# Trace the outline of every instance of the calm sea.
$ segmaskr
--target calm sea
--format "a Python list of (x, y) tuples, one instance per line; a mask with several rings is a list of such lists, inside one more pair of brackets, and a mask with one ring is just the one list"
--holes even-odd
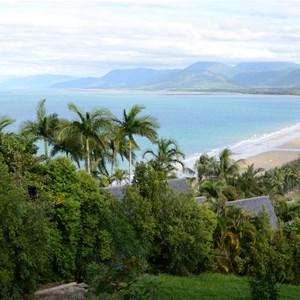
[[(197, 157), (201, 153), (215, 151), (222, 148), (238, 144), (243, 141), (267, 135), (285, 128), (290, 127), (300, 122), (300, 97), (294, 96), (232, 95), (183, 95), (144, 93), (120, 93), (74, 92), (68, 91), (64, 92), (28, 92), (4, 93), (0, 94), (0, 115), (6, 115), (18, 121), (9, 129), (16, 130), (23, 121), (35, 118), (35, 109), (37, 102), (43, 98), (47, 98), (46, 105), (47, 113), (57, 112), (60, 117), (71, 119), (75, 116), (67, 109), (67, 104), (72, 102), (83, 110), (91, 110), (95, 108), (109, 108), (116, 116), (121, 117), (123, 109), (129, 110), (134, 104), (143, 104), (146, 108), (143, 114), (149, 114), (157, 118), (160, 123), (159, 136), (166, 138), (172, 138), (178, 141), (181, 149), (188, 158)], [(144, 150), (152, 145), (141, 139), (140, 144)]]

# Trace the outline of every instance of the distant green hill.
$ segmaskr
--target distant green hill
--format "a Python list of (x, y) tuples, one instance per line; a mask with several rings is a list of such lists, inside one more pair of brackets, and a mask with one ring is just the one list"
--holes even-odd
[(273, 82), (271, 82), (272, 86), (280, 87), (283, 88), (287, 88), (300, 89), (300, 69), (298, 69), (288, 73), (277, 80), (276, 80)]
[(246, 62), (240, 63), (234, 66), (216, 62), (197, 62), (183, 69), (165, 69), (159, 70), (147, 68), (139, 68), (127, 70), (113, 70), (101, 77), (92, 77), (76, 78), (68, 76), (58, 75), (41, 75), (16, 78), (0, 83), (0, 89), (77, 89), (132, 89), (155, 90), (171, 90), (216, 91), (228, 91), (232, 92), (236, 91), (243, 92), (258, 91), (262, 89), (266, 92), (273, 91), (278, 89), (287, 92), (300, 89), (300, 65), (295, 63), (285, 62)]
[(80, 88), (109, 89), (135, 89), (158, 90), (207, 90), (230, 91), (237, 91), (261, 88), (269, 89), (279, 88), (290, 89), (299, 88), (297, 71), (300, 71), (300, 65), (294, 63), (284, 62), (263, 62), (241, 63), (235, 66), (228, 65), (217, 62), (197, 62), (183, 69), (156, 70), (152, 69), (143, 69), (143, 68), (127, 70), (114, 70), (99, 78), (91, 78), (60, 83), (53, 86), (55, 88), (64, 88), (75, 87)]

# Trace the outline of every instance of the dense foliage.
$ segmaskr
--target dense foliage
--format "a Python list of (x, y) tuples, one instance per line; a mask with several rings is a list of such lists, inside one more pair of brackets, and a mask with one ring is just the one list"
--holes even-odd
[(154, 170), (151, 165), (140, 164), (136, 166), (136, 170), (133, 186), (127, 187), (124, 199), (125, 209), (132, 224), (137, 231), (140, 238), (147, 247), (147, 258), (152, 267), (159, 270), (175, 274), (185, 274), (189, 272), (195, 272), (204, 271), (212, 268), (212, 237), (216, 224), (216, 216), (205, 206), (199, 206), (191, 194), (181, 193), (177, 194), (168, 187), (166, 182), (161, 180), (164, 173), (160, 173)]
[[(218, 217), (217, 227), (214, 233), (215, 252), (219, 271), (244, 275), (250, 275), (253, 279), (254, 287), (258, 287), (255, 283), (260, 282), (270, 287), (277, 282), (283, 282), (299, 284), (299, 247), (300, 229), (299, 225), (300, 215), (299, 196), (298, 191), (300, 176), (299, 170), (300, 158), (280, 168), (265, 171), (261, 168), (255, 169), (253, 165), (245, 167), (242, 161), (232, 161), (230, 151), (226, 149), (217, 158), (201, 155), (196, 164), (196, 168), (198, 180), (196, 188), (200, 195), (205, 195), (208, 199), (208, 204)], [(278, 228), (272, 228), (269, 221), (269, 216), (265, 213), (255, 216), (234, 205), (227, 205), (227, 201), (270, 194), (278, 219)]]
[(0, 159), (0, 295), (1, 299), (14, 299), (19, 297), (21, 293), (30, 291), (35, 288), (38, 282), (43, 279), (49, 266), (49, 259), (48, 255), (52, 252), (51, 247), (52, 243), (51, 232), (47, 215), (47, 206), (40, 199), (36, 199), (34, 203), (30, 199), (27, 191), (19, 185), (18, 181), (13, 174), (8, 172), (8, 168)]
[[(47, 116), (44, 99), (37, 105), (37, 119), (24, 124), (20, 133), (4, 133), (13, 120), (5, 116), (0, 119), (0, 299), (18, 299), (21, 295), (33, 292), (39, 284), (55, 281), (86, 280), (90, 283), (92, 291), (98, 295), (102, 293), (117, 296), (146, 294), (156, 285), (149, 282), (139, 285), (142, 275), (148, 272), (157, 273), (161, 272), (179, 275), (208, 271), (246, 275), (251, 278), (254, 292), (276, 291), (276, 282), (300, 284), (300, 207), (298, 190), (300, 181), (300, 159), (279, 168), (267, 171), (251, 166), (243, 167), (243, 161), (233, 161), (230, 150), (224, 149), (217, 158), (201, 155), (195, 166), (196, 182), (189, 193), (175, 192), (168, 186), (167, 179), (176, 176), (176, 168), (183, 165), (184, 156), (173, 139), (157, 139), (157, 121), (150, 116), (139, 116), (144, 106), (134, 106), (129, 112), (123, 111), (123, 120), (118, 120), (108, 111), (81, 112), (73, 103), (68, 106), (77, 115), (73, 121), (61, 120), (57, 114)], [(278, 228), (272, 228), (267, 214), (253, 215), (234, 205), (228, 205), (228, 201), (260, 195), (271, 195), (278, 219)], [(134, 138), (137, 134), (157, 143), (157, 151), (147, 150), (144, 155), (150, 160), (136, 163), (133, 180), (130, 176), (135, 153), (139, 148)], [(124, 198), (120, 202), (101, 188), (116, 181), (118, 185), (130, 180), (131, 184), (124, 187)], [(128, 159), (129, 171), (117, 169), (117, 158)], [(35, 142), (41, 138), (44, 142), (44, 155), (38, 155)], [(198, 205), (194, 195), (205, 195), (208, 200), (205, 205)], [(63, 157), (50, 157), (49, 153), (66, 153)]]

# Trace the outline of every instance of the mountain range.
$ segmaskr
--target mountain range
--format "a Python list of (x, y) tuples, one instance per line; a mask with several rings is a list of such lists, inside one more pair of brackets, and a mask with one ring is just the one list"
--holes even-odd
[(0, 89), (10, 90), (19, 89), (129, 89), (152, 90), (178, 90), (205, 91), (209, 90), (224, 91), (239, 91), (255, 89), (273, 89), (300, 90), (300, 65), (295, 63), (285, 62), (246, 62), (235, 65), (229, 65), (217, 62), (198, 62), (182, 69), (164, 69), (160, 70), (141, 68), (126, 70), (113, 70), (101, 77), (91, 77), (77, 78), (69, 76), (59, 75), (41, 75), (13, 78), (0, 83)]

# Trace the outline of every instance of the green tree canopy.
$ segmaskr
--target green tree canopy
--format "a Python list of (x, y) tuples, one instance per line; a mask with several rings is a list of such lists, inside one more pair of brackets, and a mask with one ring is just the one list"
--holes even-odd
[(168, 177), (174, 177), (174, 173), (177, 169), (176, 165), (180, 165), (184, 170), (184, 164), (182, 160), (185, 158), (184, 152), (180, 151), (178, 144), (175, 140), (171, 139), (160, 138), (157, 142), (157, 147), (156, 151), (149, 149), (144, 152), (143, 158), (149, 155), (153, 157), (152, 162), (155, 169), (160, 170), (166, 173)]
[(157, 133), (156, 131), (159, 127), (158, 120), (150, 116), (138, 116), (145, 107), (142, 105), (134, 105), (128, 113), (124, 109), (123, 113), (123, 117), (121, 120), (117, 119), (115, 120), (118, 125), (120, 129), (120, 133), (123, 138), (127, 137), (129, 141), (129, 177), (131, 181), (132, 150), (133, 148), (140, 149), (134, 138), (136, 136), (140, 136), (148, 138), (152, 143), (156, 143), (157, 137)]
[(110, 111), (105, 109), (101, 109), (95, 110), (91, 112), (84, 112), (78, 109), (76, 105), (72, 103), (68, 105), (70, 111), (74, 112), (77, 118), (64, 127), (59, 134), (59, 138), (64, 139), (68, 136), (73, 137), (77, 137), (83, 143), (86, 155), (86, 170), (91, 174), (91, 148), (96, 148), (98, 147), (105, 148), (107, 143), (106, 138), (106, 134), (112, 125), (112, 121), (113, 117)]
[(0, 116), (0, 134), (3, 130), (3, 129), (10, 125), (14, 122), (15, 122), (15, 120), (10, 118), (6, 116), (2, 116), (1, 118)]
[(36, 109), (36, 121), (28, 121), (24, 122), (21, 128), (21, 132), (25, 134), (31, 135), (38, 140), (44, 140), (44, 149), (45, 157), (48, 158), (48, 147), (49, 143), (53, 140), (55, 132), (57, 128), (59, 120), (57, 114), (46, 115), (46, 110), (45, 105), (46, 99), (42, 99), (42, 100), (38, 102)]
[(40, 201), (37, 199), (33, 202), (29, 200), (28, 192), (21, 186), (13, 173), (9, 173), (7, 166), (0, 160), (0, 299), (19, 299), (21, 294), (33, 292), (40, 281), (45, 278), (49, 271), (49, 263), (52, 253), (52, 237), (48, 219), (47, 212), (50, 208), (47, 201)]

